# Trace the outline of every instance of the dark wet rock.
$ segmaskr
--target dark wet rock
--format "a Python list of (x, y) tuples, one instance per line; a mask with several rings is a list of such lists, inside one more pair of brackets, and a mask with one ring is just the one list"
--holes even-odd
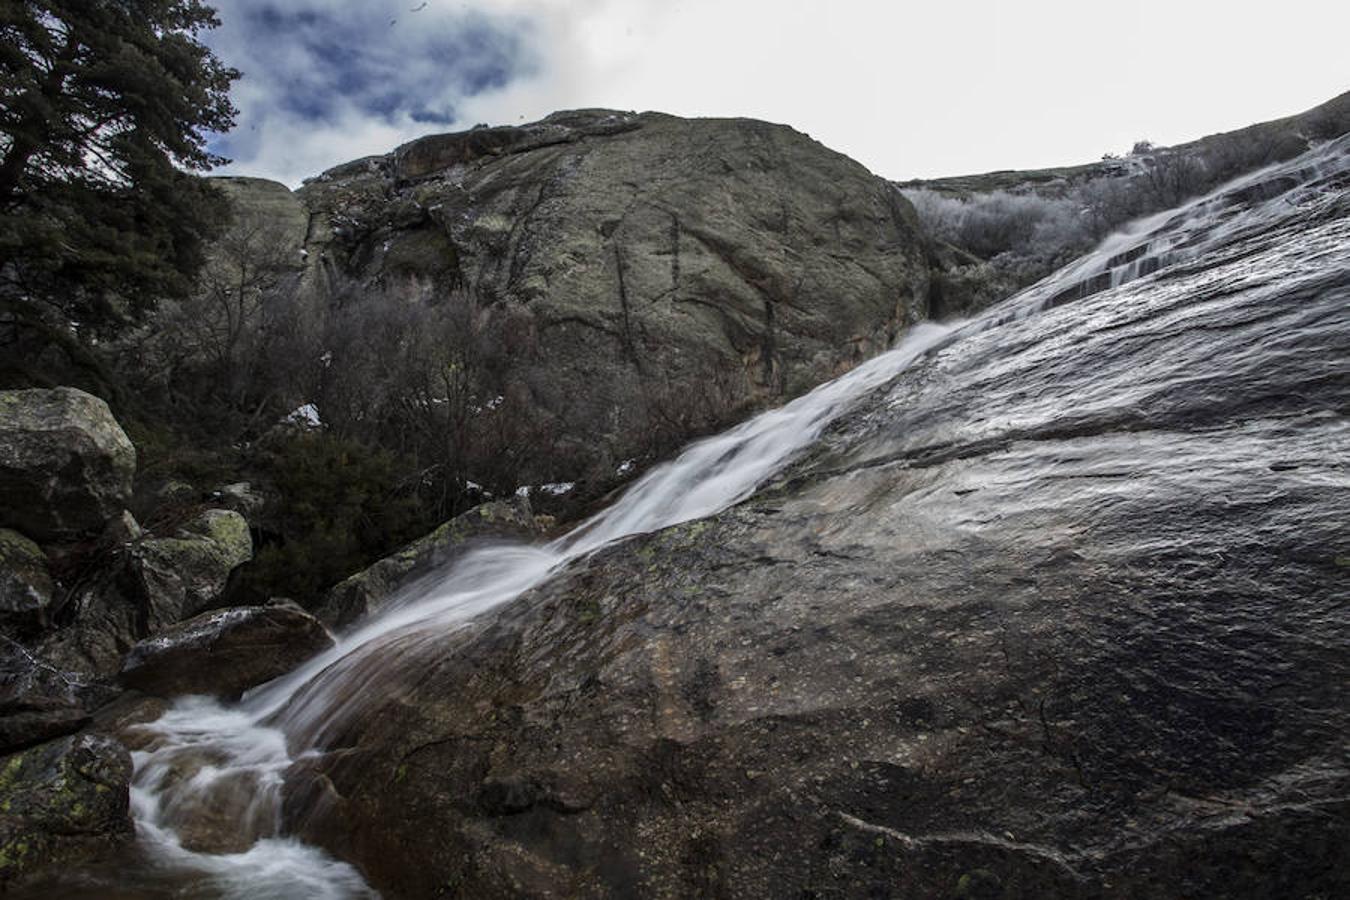
[(60, 670), (28, 648), (8, 638), (0, 638), (0, 752), (9, 752), (76, 731), (89, 722), (89, 716), (79, 699), (80, 683), (69, 674)]
[(527, 498), (519, 497), (506, 501), (494, 501), (482, 504), (444, 523), (435, 530), (335, 586), (315, 612), (318, 618), (334, 629), (343, 628), (356, 623), (378, 609), (397, 592), (433, 572), (441, 571), (468, 550), (484, 541), (506, 539), (524, 540), (538, 537), (541, 530)]
[(9, 634), (38, 632), (48, 624), (48, 611), (52, 600), (54, 587), (46, 556), (37, 544), (13, 530), (0, 528), (0, 626)]
[[(708, 519), (632, 538), (574, 563), (561, 576), (463, 628), (430, 637), (379, 669), (368, 706), (326, 724), (332, 753), (308, 764), (313, 811), (290, 810), (299, 831), (355, 861), (391, 896), (429, 896), (451, 883), (462, 896), (1130, 897), (1332, 897), (1350, 893), (1350, 773), (1345, 764), (1350, 627), (1344, 600), (1350, 494), (1345, 488), (1346, 359), (1350, 357), (1350, 208), (1342, 186), (1325, 186), (1191, 263), (973, 334), (940, 348), (835, 424), (812, 452), (745, 502)], [(569, 806), (544, 802), (547, 785), (566, 774)]]
[(78, 731), (90, 722), (90, 715), (78, 706), (48, 710), (16, 712), (0, 716), (0, 753), (7, 753)]
[(111, 699), (118, 691), (107, 682), (117, 671), (123, 657), (133, 644), (147, 634), (149, 629), (145, 606), (129, 558), (112, 559), (89, 583), (76, 587), (61, 614), (67, 621), (37, 642), (37, 650), (49, 663), (72, 678), (78, 686), (77, 694), (90, 709)]
[(257, 607), (238, 607), (207, 612), (164, 630), (138, 643), (127, 655), (119, 678), (127, 686), (154, 695), (206, 694), (235, 697), (247, 689), (284, 674), (308, 658), (332, 647), (333, 638), (319, 621), (294, 605), (272, 605)]
[(138, 546), (135, 556), (135, 569), (148, 606), (152, 629), (180, 621), (218, 604), (232, 571), (252, 558), (252, 540), (245, 517), (232, 510), (208, 509), (186, 524), (172, 537), (157, 537), (144, 540)]
[(129, 753), (115, 741), (105, 737), (88, 734), (63, 738), (0, 759), (0, 888), (41, 869), (73, 863), (129, 841), (134, 833), (128, 810), (128, 782), (133, 769)]
[(111, 701), (98, 708), (91, 716), (91, 727), (97, 732), (113, 736), (131, 751), (141, 750), (153, 743), (157, 736), (150, 730), (139, 727), (160, 718), (172, 705), (169, 699), (146, 694), (133, 690), (127, 690)]
[(137, 457), (134, 448), (103, 400), (73, 388), (0, 391), (0, 526), (11, 527), (38, 541), (73, 537), (97, 529), (123, 509), (130, 498)]
[[(213, 509), (200, 513), (170, 537), (148, 537), (126, 543), (108, 539), (92, 575), (75, 586), (61, 613), (62, 625), (38, 642), (40, 653), (55, 666), (78, 677), (84, 685), (84, 701), (91, 709), (111, 699), (119, 690), (112, 684), (125, 656), (137, 642), (219, 603), (232, 571), (251, 557), (251, 539), (246, 522), (237, 512)], [(112, 527), (128, 536), (132, 522)]]

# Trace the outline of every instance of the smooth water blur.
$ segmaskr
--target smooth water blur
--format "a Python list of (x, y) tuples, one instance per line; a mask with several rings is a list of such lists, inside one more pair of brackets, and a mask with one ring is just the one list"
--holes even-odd
[(613, 505), (554, 542), (540, 546), (508, 544), (479, 548), (433, 579), (395, 598), (369, 623), (344, 637), (333, 649), (227, 707), (203, 698), (182, 698), (158, 721), (141, 727), (146, 745), (136, 753), (133, 805), (142, 850), (166, 878), (193, 884), (208, 896), (350, 898), (375, 896), (353, 868), (281, 834), (281, 788), (286, 771), (298, 760), (323, 750), (339, 729), (387, 696), (391, 685), (435, 655), (446, 634), (536, 586), (571, 561), (622, 538), (714, 514), (743, 499), (817, 440), (829, 423), (933, 349), (1068, 302), (1218, 253), (1248, 232), (1279, 228), (1284, 219), (1320, 202), (1341, 202), (1350, 165), (1350, 138), (1342, 138), (1288, 162), (1248, 175), (1180, 208), (1148, 218), (1107, 239), (1097, 250), (971, 322), (953, 326), (915, 325), (898, 346), (800, 398), (687, 448), (680, 456), (645, 475)]
[[(624, 537), (710, 515), (746, 497), (818, 437), (822, 429), (860, 397), (882, 385), (952, 333), (950, 326), (920, 324), (911, 329), (899, 346), (782, 407), (763, 413), (719, 436), (700, 441), (640, 479), (616, 503), (559, 540), (543, 546), (504, 544), (477, 548), (434, 581), (396, 598), (374, 619), (293, 672), (251, 692), (231, 708), (201, 697), (183, 698), (159, 720), (143, 727), (149, 747), (135, 754), (134, 811), (143, 848), (165, 870), (195, 872), (226, 896), (359, 897), (372, 895), (354, 870), (317, 850), (280, 837), (281, 791), (285, 771), (307, 752), (316, 752), (348, 719), (386, 696), (388, 683), (419, 663), (450, 631), (539, 584), (570, 561)], [(223, 843), (239, 842), (241, 852), (205, 852), (193, 832), (233, 827)], [(224, 809), (230, 823), (217, 820)]]

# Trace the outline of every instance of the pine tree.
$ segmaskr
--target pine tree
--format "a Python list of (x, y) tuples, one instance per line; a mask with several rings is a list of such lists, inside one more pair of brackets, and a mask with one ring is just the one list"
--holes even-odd
[(213, 9), (196, 0), (0, 0), (0, 318), (11, 332), (42, 330), (59, 344), (77, 334), (83, 339), (135, 320), (161, 298), (184, 296), (202, 259), (203, 241), (224, 217), (223, 199), (194, 173), (223, 162), (206, 149), (210, 133), (228, 131), (236, 114), (227, 92), (237, 75), (196, 38), (202, 31), (219, 25)]

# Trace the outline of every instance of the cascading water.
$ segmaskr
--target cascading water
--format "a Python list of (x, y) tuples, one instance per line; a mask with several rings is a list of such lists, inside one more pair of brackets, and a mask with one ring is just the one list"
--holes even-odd
[(1176, 208), (1163, 211), (1133, 222), (1106, 238), (1092, 251), (975, 320), (982, 326), (1000, 323), (1123, 285), (1167, 268), (1199, 258), (1224, 246), (1236, 243), (1250, 232), (1275, 228), (1284, 217), (1343, 191), (1350, 176), (1350, 135), (1343, 136), (1289, 160), (1244, 175)]
[[(694, 444), (673, 461), (654, 469), (628, 490), (620, 500), (567, 535), (545, 546), (501, 545), (481, 548), (463, 559), (435, 583), (395, 599), (377, 619), (290, 674), (255, 690), (232, 708), (203, 697), (185, 697), (156, 722), (142, 727), (149, 745), (134, 754), (133, 808), (144, 848), (155, 863), (169, 871), (194, 874), (221, 896), (338, 898), (372, 896), (354, 869), (280, 833), (281, 791), (285, 771), (305, 755), (320, 752), (332, 730), (382, 696), (381, 675), (399, 669), (399, 660), (437, 642), (450, 630), (538, 585), (566, 563), (618, 539), (712, 514), (744, 498), (818, 436), (827, 424), (863, 395), (885, 383), (952, 333), (950, 326), (916, 325), (899, 346), (787, 405), (762, 414), (721, 435)], [(226, 840), (215, 834), (204, 844), (198, 832), (219, 826), (228, 819)], [(238, 852), (206, 853), (188, 848), (202, 846)]]
[(344, 638), (337, 647), (228, 707), (203, 697), (182, 698), (158, 721), (141, 727), (146, 744), (134, 754), (136, 767), (132, 796), (142, 849), (167, 882), (191, 884), (194, 895), (337, 898), (375, 896), (354, 868), (281, 833), (281, 790), (288, 768), (322, 751), (339, 728), (384, 698), (391, 677), (435, 649), (446, 633), (540, 584), (567, 563), (621, 538), (713, 514), (746, 497), (817, 438), (826, 426), (861, 397), (886, 383), (926, 353), (965, 334), (982, 331), (1218, 250), (1252, 228), (1278, 228), (1285, 211), (1341, 201), (1350, 167), (1350, 138), (1343, 138), (1288, 162), (1249, 175), (1181, 208), (1152, 217), (1107, 240), (1091, 254), (961, 328), (917, 325), (898, 347), (781, 408), (763, 414), (719, 436), (699, 442), (639, 480), (618, 502), (557, 541), (541, 546), (505, 545), (481, 548), (434, 581), (395, 599), (374, 621)]

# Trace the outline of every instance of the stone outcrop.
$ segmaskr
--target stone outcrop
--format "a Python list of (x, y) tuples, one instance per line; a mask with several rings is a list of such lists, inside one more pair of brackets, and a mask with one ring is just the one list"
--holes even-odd
[(814, 451), (746, 501), (712, 517), (629, 539), (576, 562), (561, 576), (460, 629), (406, 644), (406, 656), (382, 662), (380, 700), (329, 725), (335, 752), (309, 763), (288, 815), (296, 829), (362, 866), (386, 896), (427, 897), (451, 884), (460, 896), (1129, 897), (1341, 896), (1350, 891), (1350, 782), (1343, 750), (1350, 723), (1345, 582), (1350, 493), (1344, 489), (1346, 383), (1338, 363), (1350, 357), (1350, 212), (1342, 174), (1245, 223), (1216, 250), (1151, 277), (1028, 315), (995, 317), (927, 356), (830, 428)]
[(69, 674), (52, 665), (33, 651), (11, 639), (0, 637), (0, 753), (6, 753), (76, 731), (89, 721), (89, 716), (79, 698), (81, 684)]
[(252, 541), (247, 522), (241, 514), (232, 510), (209, 509), (182, 526), (174, 536), (149, 538), (139, 543), (135, 555), (135, 571), (148, 605), (151, 621), (161, 627), (190, 617), (217, 604), (225, 589), (231, 572), (252, 558)]
[(120, 513), (129, 500), (136, 463), (135, 449), (103, 401), (78, 389), (66, 388), (0, 391), (0, 526), (14, 528), (33, 540), (42, 541), (69, 538), (99, 529), (106, 521)]
[[(536, 124), (424, 137), (387, 155), (354, 161), (308, 181), (293, 202), (311, 216), (306, 243), (309, 284), (334, 290), (345, 279), (367, 287), (419, 284), (439, 293), (462, 288), (473, 293), (501, 347), (489, 361), (520, 421), (556, 420), (563, 431), (550, 458), (527, 460), (521, 483), (608, 476), (621, 461), (651, 451), (658, 432), (674, 443), (743, 415), (747, 408), (799, 393), (884, 348), (912, 322), (927, 317), (927, 266), (908, 204), (885, 181), (792, 128), (744, 119), (684, 119), (653, 113), (583, 110), (556, 114)], [(276, 186), (234, 184), (240, 205), (277, 202)]]
[(94, 734), (62, 738), (0, 759), (0, 889), (35, 870), (75, 862), (131, 840), (134, 829), (128, 813), (128, 783), (133, 769), (129, 752), (117, 742)]
[(333, 587), (314, 614), (334, 629), (345, 628), (360, 621), (377, 610), (399, 590), (412, 584), (420, 577), (435, 571), (442, 571), (467, 551), (485, 541), (505, 539), (524, 540), (538, 537), (540, 532), (528, 500), (522, 497), (506, 501), (492, 501), (475, 507), (443, 524), (437, 529)]
[(38, 648), (52, 664), (79, 677), (94, 694), (89, 702), (106, 701), (107, 681), (118, 673), (124, 656), (139, 640), (220, 604), (232, 570), (252, 558), (252, 544), (247, 524), (238, 512), (208, 508), (177, 529), (173, 536), (134, 538), (133, 523), (124, 522), (112, 529), (110, 553), (93, 577), (75, 588), (63, 614), (68, 622), (42, 639)]
[(166, 629), (136, 644), (126, 656), (120, 675), (121, 682), (146, 694), (168, 697), (184, 694), (206, 694), (234, 698), (248, 689), (289, 672), (305, 660), (334, 646), (332, 637), (318, 620), (293, 604), (275, 604), (258, 607), (236, 607), (208, 612)]

